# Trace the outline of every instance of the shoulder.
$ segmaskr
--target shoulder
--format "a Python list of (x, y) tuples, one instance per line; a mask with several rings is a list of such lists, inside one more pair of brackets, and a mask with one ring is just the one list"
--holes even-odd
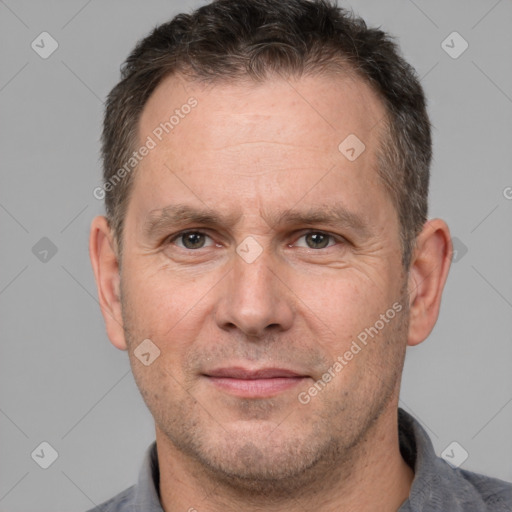
[(465, 470), (457, 470), (460, 477), (464, 479), (471, 487), (476, 495), (478, 495), (482, 502), (487, 507), (483, 509), (487, 512), (510, 512), (512, 509), (512, 484), (501, 480)]
[(120, 493), (101, 504), (100, 504), (89, 510), (86, 512), (132, 512), (133, 508), (134, 497), (135, 491), (135, 484)]
[(512, 512), (512, 484), (498, 479), (449, 466), (444, 460), (438, 459), (427, 478), (414, 481), (409, 498), (398, 511), (401, 512), (495, 512)]
[(423, 511), (464, 512), (512, 512), (512, 484), (495, 478), (454, 467), (442, 458), (437, 456), (431, 441), (427, 433), (417, 420), (400, 408), (399, 413), (399, 435), (400, 447), (403, 458), (414, 470), (415, 474), (409, 497), (399, 512)]

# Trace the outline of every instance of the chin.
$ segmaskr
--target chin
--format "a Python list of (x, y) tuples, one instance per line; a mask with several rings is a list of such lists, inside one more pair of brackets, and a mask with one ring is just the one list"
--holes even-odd
[(295, 493), (318, 477), (318, 470), (323, 466), (332, 468), (333, 456), (337, 451), (332, 438), (323, 441), (312, 433), (287, 431), (283, 428), (280, 432), (276, 423), (264, 422), (253, 428), (236, 425), (237, 428), (223, 430), (216, 435), (205, 438), (197, 438), (185, 448), (188, 455), (193, 457), (210, 478), (230, 488), (235, 492), (247, 494), (280, 497)]

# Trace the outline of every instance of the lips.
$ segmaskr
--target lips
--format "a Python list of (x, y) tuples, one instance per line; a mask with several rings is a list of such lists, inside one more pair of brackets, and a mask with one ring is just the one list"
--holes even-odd
[(279, 368), (265, 368), (253, 370), (246, 369), (239, 367), (233, 367), (229, 368), (222, 368), (207, 372), (208, 376), (214, 377), (231, 378), (235, 379), (254, 380), (261, 379), (284, 378), (301, 377), (301, 375), (293, 371)]
[(249, 369), (241, 367), (218, 368), (203, 374), (216, 388), (236, 396), (247, 398), (264, 398), (273, 396), (290, 389), (296, 386), (309, 376), (290, 370), (281, 368), (271, 368)]

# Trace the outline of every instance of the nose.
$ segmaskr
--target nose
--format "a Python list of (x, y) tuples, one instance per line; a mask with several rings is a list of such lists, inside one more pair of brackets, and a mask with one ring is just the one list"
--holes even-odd
[(224, 330), (240, 329), (247, 337), (258, 338), (266, 336), (272, 331), (275, 333), (288, 330), (292, 326), (294, 317), (293, 294), (286, 284), (285, 275), (280, 275), (278, 265), (272, 263), (272, 258), (264, 251), (256, 260), (249, 263), (237, 254), (234, 255), (233, 267), (224, 280), (220, 290), (221, 296), (217, 303), (215, 314), (217, 326)]

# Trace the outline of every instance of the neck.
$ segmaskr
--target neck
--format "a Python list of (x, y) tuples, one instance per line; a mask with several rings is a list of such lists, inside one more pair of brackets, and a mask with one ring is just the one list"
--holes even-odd
[(228, 486), (224, 481), (217, 480), (197, 462), (178, 450), (157, 427), (156, 432), (160, 477), (160, 501), (165, 512), (186, 511), (213, 512), (242, 510), (249, 512), (265, 509), (272, 512), (314, 510), (323, 512), (340, 511), (348, 512), (355, 511), (361, 512), (378, 510), (382, 512), (396, 512), (408, 497), (414, 474), (402, 458), (399, 450), (397, 416), (397, 404), (393, 402), (379, 418), (363, 440), (351, 449), (350, 455), (345, 453), (339, 463), (322, 471), (318, 468), (313, 469), (309, 481), (299, 492), (277, 499), (273, 496), (253, 494), (249, 496)]

